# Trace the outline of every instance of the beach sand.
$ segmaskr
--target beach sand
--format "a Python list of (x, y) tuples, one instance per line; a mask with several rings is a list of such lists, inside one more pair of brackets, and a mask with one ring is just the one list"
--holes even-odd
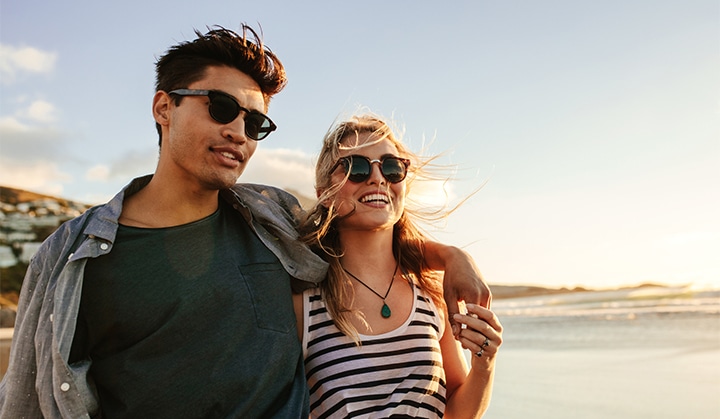
[(720, 419), (720, 299), (717, 294), (686, 296), (679, 298), (630, 298), (626, 295), (616, 293), (580, 301), (578, 296), (510, 300), (497, 302), (494, 308), (504, 326), (504, 342), (498, 357), (494, 391), (491, 406), (484, 418), (556, 418), (674, 418)]

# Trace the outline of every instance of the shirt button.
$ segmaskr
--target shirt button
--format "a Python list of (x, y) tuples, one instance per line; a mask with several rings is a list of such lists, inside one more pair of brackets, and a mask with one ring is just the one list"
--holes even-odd
[(70, 384), (66, 382), (60, 385), (60, 390), (64, 392), (67, 392), (70, 388)]
[(109, 247), (110, 246), (106, 243), (102, 243), (100, 246), (100, 249), (103, 250), (107, 250)]

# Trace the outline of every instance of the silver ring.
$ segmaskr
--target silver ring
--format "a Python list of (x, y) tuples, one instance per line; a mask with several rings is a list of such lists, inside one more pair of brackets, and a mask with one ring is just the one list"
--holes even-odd
[(485, 348), (489, 346), (489, 343), (490, 341), (488, 337), (486, 337), (484, 343), (482, 345), (483, 348)]
[(478, 357), (482, 357), (483, 351), (482, 347), (477, 353), (476, 351), (475, 355)]

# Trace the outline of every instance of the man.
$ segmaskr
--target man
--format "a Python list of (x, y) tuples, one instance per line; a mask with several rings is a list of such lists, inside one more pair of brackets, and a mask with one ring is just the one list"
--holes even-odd
[[(291, 283), (299, 290), (322, 281), (328, 266), (298, 241), (295, 226), (301, 211), (293, 196), (271, 187), (236, 183), (260, 141), (276, 128), (266, 114), (270, 98), (284, 87), (286, 80), (283, 66), (252, 29), (243, 25), (241, 35), (221, 27), (172, 47), (157, 62), (157, 84), (152, 108), (160, 138), (160, 158), (154, 175), (135, 179), (108, 203), (92, 209), (62, 226), (45, 242), (32, 261), (23, 284), (9, 368), (0, 387), (1, 418), (177, 417), (308, 417), (308, 396), (291, 299)], [(488, 303), (489, 293), (470, 259), (460, 250), (432, 243), (426, 250), (431, 267), (447, 271), (446, 290), (455, 310), (457, 297)]]

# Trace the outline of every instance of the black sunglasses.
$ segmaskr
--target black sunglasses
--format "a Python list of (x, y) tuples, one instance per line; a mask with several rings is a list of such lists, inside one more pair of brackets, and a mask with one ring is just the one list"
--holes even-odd
[(365, 181), (370, 177), (372, 170), (372, 164), (378, 163), (383, 176), (389, 183), (398, 183), (402, 181), (406, 178), (408, 168), (411, 160), (393, 156), (385, 156), (378, 160), (372, 160), (365, 156), (359, 155), (352, 155), (340, 158), (331, 171), (332, 174), (339, 165), (342, 165), (349, 180), (355, 183), (360, 183)]
[(259, 141), (268, 136), (273, 131), (278, 127), (264, 114), (254, 110), (249, 110), (239, 105), (236, 99), (224, 92), (213, 90), (177, 89), (168, 93), (172, 95), (185, 96), (206, 96), (210, 99), (209, 110), (210, 116), (216, 121), (222, 124), (227, 124), (233, 121), (237, 118), (241, 111), (245, 113), (244, 119), (245, 129), (245, 134), (251, 139)]

